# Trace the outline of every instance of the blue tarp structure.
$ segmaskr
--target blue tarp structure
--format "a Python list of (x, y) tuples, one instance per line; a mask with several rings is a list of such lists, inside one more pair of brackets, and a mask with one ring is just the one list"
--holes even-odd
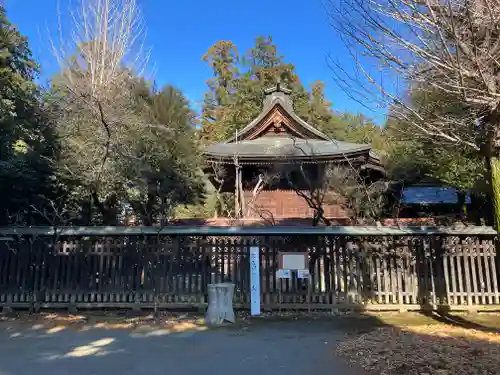
[[(407, 204), (454, 204), (458, 203), (458, 195), (456, 189), (449, 187), (439, 187), (417, 186), (409, 187), (403, 189), (402, 203)], [(471, 203), (470, 195), (467, 193), (466, 200), (467, 204)]]

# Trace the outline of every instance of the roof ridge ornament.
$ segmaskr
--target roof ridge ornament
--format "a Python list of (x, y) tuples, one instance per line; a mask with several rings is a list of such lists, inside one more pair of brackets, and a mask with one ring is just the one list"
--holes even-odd
[[(287, 88), (282, 85), (281, 81), (277, 81), (274, 86), (263, 90), (264, 95), (263, 106), (261, 113), (242, 129), (238, 133), (238, 140), (245, 140), (260, 128), (257, 127), (263, 125), (263, 121), (267, 121), (270, 119), (266, 116), (274, 115), (271, 112), (276, 105), (278, 105), (282, 108), (278, 110), (280, 114), (299, 126), (298, 133), (302, 134), (306, 137), (323, 140), (330, 141), (329, 137), (305, 121), (296, 114), (294, 110), (293, 95), (292, 97), (293, 90)], [(234, 136), (224, 143), (231, 143), (236, 141)], [(287, 125), (288, 120), (283, 123)]]
[(280, 80), (278, 80), (275, 86), (269, 88), (264, 90), (265, 98), (264, 96), (263, 107), (265, 108), (269, 106), (274, 104), (275, 102), (279, 102), (286, 107), (291, 111), (293, 111), (293, 101), (291, 96), (292, 90), (287, 88), (282, 85)]
[(276, 81), (276, 85), (271, 87), (264, 90), (264, 94), (265, 92), (266, 96), (274, 93), (280, 92), (285, 94), (286, 95), (290, 95), (292, 92), (292, 90), (286, 87), (281, 84), (281, 80)]

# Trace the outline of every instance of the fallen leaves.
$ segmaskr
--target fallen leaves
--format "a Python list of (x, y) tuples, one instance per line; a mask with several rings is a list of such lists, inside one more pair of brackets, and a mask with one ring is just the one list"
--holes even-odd
[(17, 316), (0, 320), (0, 328), (5, 327), (11, 329), (18, 328), (45, 329), (49, 334), (67, 328), (78, 330), (88, 330), (92, 328), (111, 329), (130, 329), (147, 326), (152, 327), (167, 327), (173, 331), (181, 331), (198, 328), (204, 325), (203, 319), (197, 314), (171, 312), (161, 311), (156, 314), (148, 313), (138, 313), (131, 317), (128, 311), (123, 312), (119, 311), (99, 311), (94, 313), (87, 313), (79, 315), (75, 315), (62, 312), (58, 313), (22, 314), (22, 313)]
[(397, 375), (401, 374), (416, 375), (491, 375), (500, 373), (500, 337), (498, 333), (485, 332), (442, 324), (410, 327), (386, 327), (377, 329), (365, 334), (348, 336), (337, 348), (337, 354), (348, 357), (351, 362), (359, 364), (368, 371), (373, 371), (382, 375)]

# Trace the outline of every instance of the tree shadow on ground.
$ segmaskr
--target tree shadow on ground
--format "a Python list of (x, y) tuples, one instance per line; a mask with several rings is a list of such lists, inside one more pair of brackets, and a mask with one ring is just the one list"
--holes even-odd
[[(175, 344), (184, 338), (196, 335), (207, 328), (195, 322), (182, 321), (177, 324), (149, 325), (137, 325), (133, 318), (119, 319), (106, 318), (90, 319), (85, 315), (79, 316), (62, 316), (52, 319), (38, 319), (26, 320), (16, 319), (4, 320), (0, 325), (0, 373), (19, 375), (38, 373), (42, 375), (48, 374), (52, 375), (98, 373), (108, 374), (117, 371), (123, 374), (143, 372), (148, 373), (157, 373), (159, 368), (165, 367), (166, 373), (170, 372), (167, 367), (172, 367), (172, 363), (163, 364), (165, 343)], [(176, 355), (183, 360), (182, 352)]]
[(441, 323), (463, 328), (476, 330), (488, 333), (500, 333), (500, 327), (489, 327), (456, 314), (450, 314), (450, 312), (442, 311), (421, 311), (420, 313), (425, 316), (436, 321)]
[[(42, 374), (66, 374), (93, 373), (112, 372), (122, 368), (131, 368), (132, 373), (163, 370), (188, 375), (196, 373), (194, 362), (210, 363), (214, 371), (219, 364), (212, 363), (213, 358), (229, 350), (233, 353), (221, 362), (221, 372), (228, 364), (242, 375), (248, 369), (255, 373), (254, 362), (260, 366), (273, 360), (282, 361), (285, 367), (299, 352), (304, 366), (315, 366), (321, 357), (330, 372), (314, 368), (315, 372), (288, 372), (289, 374), (302, 373), (356, 375), (363, 374), (357, 366), (362, 366), (372, 374), (412, 375), (425, 373), (442, 375), (481, 374), (500, 374), (500, 335), (489, 331), (489, 327), (500, 322), (500, 315), (494, 321), (484, 316), (480, 321), (452, 314), (448, 317), (464, 324), (452, 325), (418, 312), (408, 313), (336, 312), (335, 314), (316, 311), (306, 312), (289, 311), (280, 313), (266, 313), (257, 318), (249, 317), (247, 312), (239, 312), (237, 325), (215, 330), (203, 327), (200, 313), (163, 313), (153, 325), (150, 313), (107, 315), (82, 313), (83, 319), (76, 320), (75, 316), (68, 316), (68, 320), (75, 319), (77, 323), (64, 325), (65, 319), (41, 319), (51, 322), (42, 324), (36, 319), (24, 322), (14, 321), (9, 330), (5, 330), (6, 322), (0, 324), (0, 357), (8, 359), (0, 364), (0, 371), (17, 375), (32, 373), (35, 368)], [(352, 368), (341, 371), (334, 352), (356, 365)], [(177, 316), (176, 328), (164, 323), (173, 316)], [(250, 363), (242, 364), (251, 351), (254, 358)], [(269, 373), (275, 373), (277, 366), (269, 365)], [(479, 325), (485, 330), (469, 329)]]
[[(379, 313), (370, 312), (326, 314), (319, 312), (304, 313), (290, 312), (279, 315), (275, 314), (259, 318), (250, 318), (250, 326), (268, 329), (276, 325), (281, 329), (286, 326), (292, 326), (306, 335), (316, 331), (332, 332), (333, 338), (331, 352), (353, 366), (355, 374), (414, 375), (428, 374), (447, 375), (492, 375), (500, 373), (500, 363), (498, 359), (500, 352), (500, 334), (495, 333), (493, 328), (488, 328), (500, 323), (500, 315), (482, 317), (483, 324), (476, 323), (472, 320), (451, 313), (447, 318), (462, 322), (463, 326), (450, 324), (418, 312), (410, 313), (389, 312)], [(473, 329), (478, 326), (484, 330)]]
[[(292, 375), (307, 374), (330, 375), (333, 367), (338, 374), (349, 375), (353, 374), (344, 363), (331, 355), (331, 344), (342, 337), (337, 330), (328, 332), (319, 319), (303, 319), (266, 317), (262, 319), (243, 319), (229, 329), (205, 329), (203, 333), (193, 328), (176, 332), (164, 325), (114, 329), (119, 323), (109, 317), (104, 321), (83, 314), (86, 319), (75, 327), (53, 326), (36, 322), (17, 322), (8, 330), (3, 329), (5, 323), (0, 324), (0, 373), (22, 375), (34, 373), (55, 375), (106, 374), (118, 372), (122, 375), (142, 373), (153, 374), (174, 373), (178, 375), (190, 375), (200, 373), (236, 373), (240, 375), (261, 374), (287, 374)], [(118, 322), (124, 321), (120, 316)]]

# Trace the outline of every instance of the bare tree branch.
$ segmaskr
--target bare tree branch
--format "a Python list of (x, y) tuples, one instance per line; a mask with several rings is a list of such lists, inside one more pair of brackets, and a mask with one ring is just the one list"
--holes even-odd
[[(312, 220), (313, 225), (323, 224), (328, 225), (333, 224), (324, 211), (327, 206), (338, 206), (345, 211), (353, 222), (366, 221), (378, 221), (385, 205), (385, 196), (388, 186), (386, 182), (382, 181), (373, 182), (361, 174), (359, 162), (354, 163), (350, 156), (343, 152), (343, 158), (340, 162), (308, 163), (303, 161), (304, 156), (315, 161), (316, 150), (307, 140), (292, 138), (292, 146), (284, 156), (282, 161), (276, 163), (274, 167), (280, 177), (285, 179), (289, 187), (300, 197), (304, 200), (314, 213)], [(330, 141), (335, 144), (335, 139)]]
[[(492, 119), (498, 122), (500, 95), (500, 44), (499, 40), (500, 2), (495, 0), (328, 0), (328, 7), (331, 24), (338, 33), (354, 63), (354, 73), (347, 72), (339, 60), (333, 59), (332, 65), (344, 69), (334, 72), (340, 87), (355, 94), (363, 93), (360, 99), (366, 99), (368, 93), (372, 93), (372, 99), (381, 107), (390, 108), (390, 114), (411, 124), (416, 133), (443, 143), (465, 146), (477, 151), (486, 151), (484, 143), (486, 137), (500, 138), (490, 133), (492, 125), (496, 134), (500, 131), (498, 124), (492, 124)], [(429, 115), (406, 99), (392, 87), (386, 87), (375, 77), (382, 73), (393, 80), (402, 80), (407, 90), (426, 92), (439, 92), (458, 98), (469, 108), (468, 116), (462, 118), (439, 114)]]

